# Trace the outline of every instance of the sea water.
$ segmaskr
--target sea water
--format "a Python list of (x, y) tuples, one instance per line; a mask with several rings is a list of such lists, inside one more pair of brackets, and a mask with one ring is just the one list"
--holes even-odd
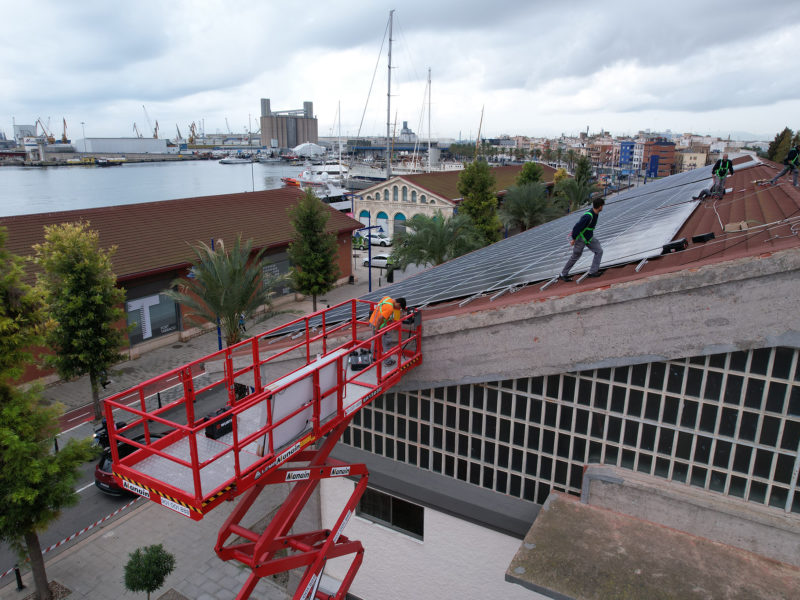
[(147, 202), (184, 198), (275, 189), (282, 186), (281, 177), (297, 177), (304, 168), (281, 163), (257, 163), (224, 165), (215, 160), (130, 163), (109, 167), (80, 166), (38, 167), (0, 167), (0, 217)]

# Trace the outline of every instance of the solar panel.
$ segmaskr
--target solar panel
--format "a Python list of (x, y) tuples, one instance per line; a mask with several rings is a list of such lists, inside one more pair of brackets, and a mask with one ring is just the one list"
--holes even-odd
[[(584, 209), (513, 236), (361, 297), (368, 300), (379, 300), (382, 296), (405, 297), (409, 306), (421, 307), (455, 299), (469, 299), (484, 295), (498, 295), (510, 290), (539, 281), (546, 281), (558, 275), (572, 252), (567, 237)], [(657, 180), (622, 192), (607, 201), (594, 233), (602, 244), (604, 252), (601, 268), (636, 262), (661, 254), (663, 246), (671, 240), (699, 203), (691, 198), (710, 185), (711, 166)], [(571, 271), (577, 273), (587, 270), (594, 255), (587, 250)], [(755, 162), (738, 166), (737, 170), (749, 167)]]

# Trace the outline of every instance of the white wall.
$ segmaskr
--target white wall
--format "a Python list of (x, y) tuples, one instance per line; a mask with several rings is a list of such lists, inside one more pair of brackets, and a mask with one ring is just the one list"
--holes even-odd
[[(468, 599), (545, 600), (544, 596), (504, 580), (505, 572), (522, 541), (459, 519), (431, 509), (424, 508), (424, 542), (356, 516), (352, 517), (343, 533), (348, 538), (361, 541), (365, 549), (364, 560), (349, 591), (363, 600), (406, 600), (410, 599), (463, 600)], [(344, 478), (322, 480), (321, 485), (322, 526), (331, 529), (354, 489), (354, 483)], [(351, 556), (328, 561), (324, 574), (339, 580), (343, 578), (351, 562)]]

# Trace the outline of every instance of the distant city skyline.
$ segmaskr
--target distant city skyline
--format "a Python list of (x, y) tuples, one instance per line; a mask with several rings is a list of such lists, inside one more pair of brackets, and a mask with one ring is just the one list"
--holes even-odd
[[(313, 101), (321, 137), (342, 136), (380, 136), (386, 134), (387, 118), (399, 130), (404, 120), (420, 137), (428, 137), (427, 72), (432, 69), (430, 128), (431, 138), (467, 138), (512, 135), (540, 137), (574, 136), (585, 130), (631, 136), (644, 129), (769, 141), (786, 126), (796, 129), (800, 105), (800, 77), (791, 51), (800, 35), (800, 2), (777, 0), (766, 9), (746, 0), (695, 2), (677, 0), (658, 13), (650, 5), (611, 0), (601, 4), (579, 0), (562, 5), (536, 0), (502, 0), (498, 3), (428, 2), (408, 0), (398, 7), (382, 0), (336, 0), (310, 4), (303, 10), (287, 11), (284, 4), (246, 0), (232, 4), (218, 0), (154, 2), (117, 5), (91, 0), (75, 4), (43, 0), (35, 3), (5, 4), (4, 59), (0, 65), (5, 98), (0, 105), (0, 131), (12, 136), (12, 123), (33, 124), (39, 117), (58, 138), (65, 118), (69, 138), (134, 136), (134, 122), (143, 136), (150, 136), (157, 120), (161, 137), (187, 136), (190, 122), (209, 133), (258, 131), (261, 98), (271, 98), (274, 111), (301, 108), (304, 101)], [(387, 23), (391, 8), (397, 8), (393, 22), (392, 106), (387, 116)]]

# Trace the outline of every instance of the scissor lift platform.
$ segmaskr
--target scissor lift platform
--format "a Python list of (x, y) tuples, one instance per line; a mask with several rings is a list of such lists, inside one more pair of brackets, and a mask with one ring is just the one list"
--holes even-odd
[[(342, 536), (342, 531), (366, 486), (367, 472), (363, 465), (344, 465), (328, 458), (331, 451), (357, 411), (399, 381), (404, 374), (421, 363), (421, 317), (416, 311), (382, 329), (379, 335), (374, 335), (367, 320), (375, 302), (352, 300), (293, 321), (171, 371), (104, 401), (115, 476), (123, 487), (197, 521), (224, 500), (248, 493), (220, 532), (216, 550), (222, 559), (237, 559), (253, 568), (253, 576), (237, 598), (247, 598), (261, 576), (306, 565), (307, 571), (295, 598), (329, 598), (317, 590), (325, 560), (348, 553), (357, 554), (337, 598), (342, 598), (360, 563), (361, 545)], [(288, 537), (289, 530), (321, 478), (347, 476), (358, 478), (356, 489), (334, 529)], [(264, 533), (249, 532), (238, 523), (267, 483), (297, 482), (283, 506)], [(374, 355), (370, 365), (357, 371), (350, 368), (350, 355), (368, 348)], [(223, 545), (231, 533), (250, 541), (230, 547)], [(281, 549), (295, 550), (291, 557), (278, 559), (274, 556)], [(180, 382), (167, 390), (166, 382)], [(325, 438), (315, 450), (310, 445)]]

